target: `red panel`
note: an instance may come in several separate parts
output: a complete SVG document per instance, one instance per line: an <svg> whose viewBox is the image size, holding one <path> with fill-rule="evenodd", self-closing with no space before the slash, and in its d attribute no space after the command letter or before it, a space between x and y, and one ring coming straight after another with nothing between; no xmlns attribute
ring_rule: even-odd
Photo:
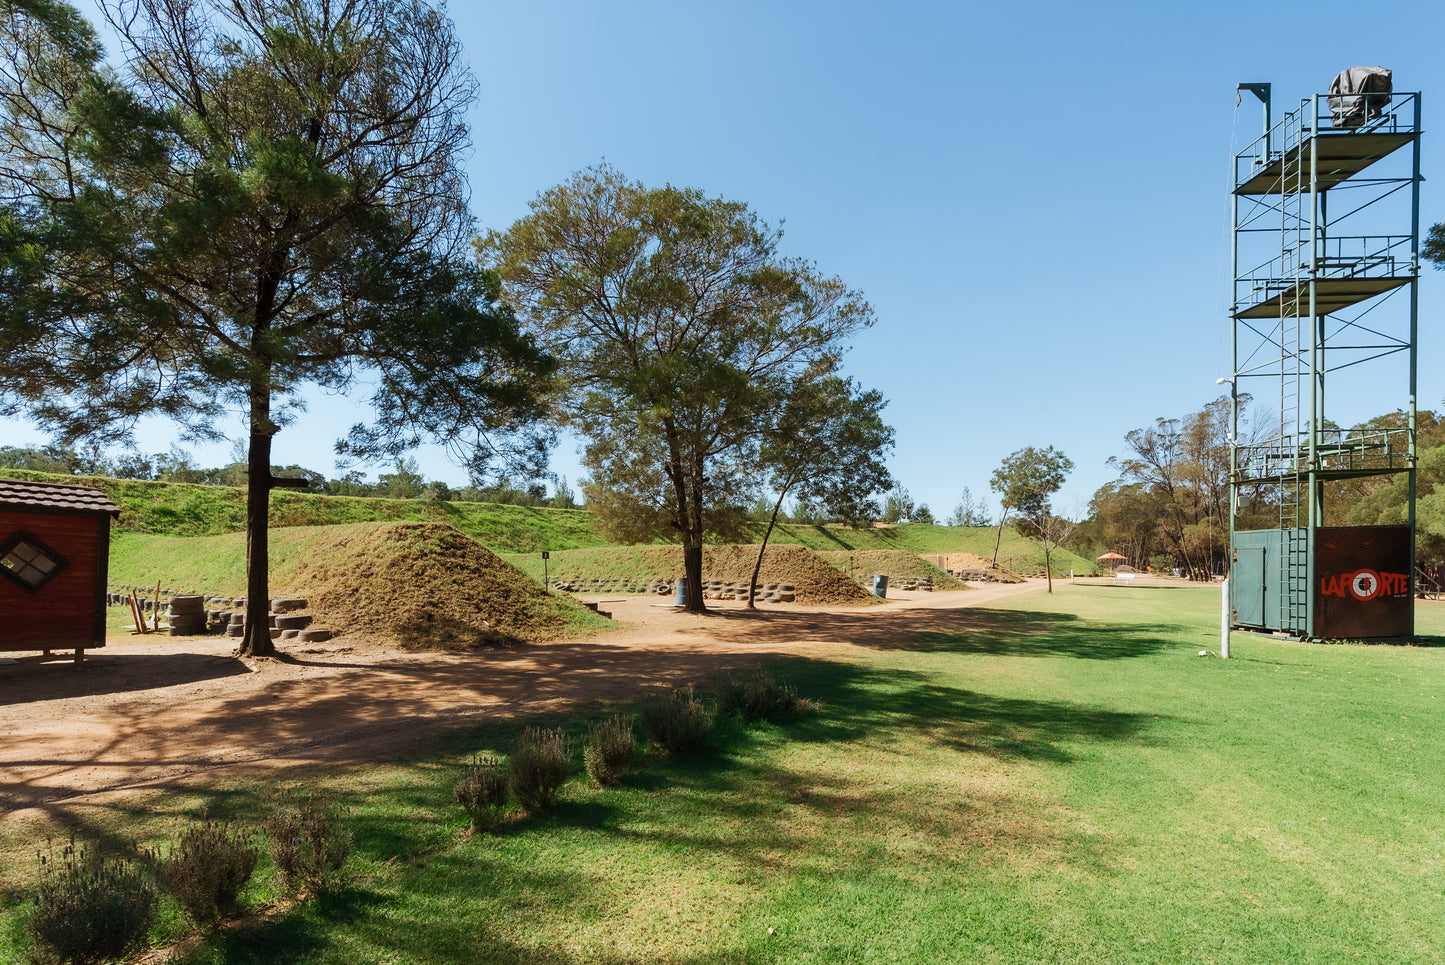
<svg viewBox="0 0 1445 965"><path fill-rule="evenodd" d="M104 639L95 640L96 615L103 604L104 586L98 586L99 561L98 546L100 520L92 517L0 511L0 541L21 529L30 533L66 558L69 565L57 577L36 592L27 591L8 578L0 577L0 651L87 648L103 645Z"/></svg>
<svg viewBox="0 0 1445 965"><path fill-rule="evenodd" d="M1370 526L1362 527L1321 527L1316 530L1315 561L1315 635L1327 639L1403 638L1412 635L1412 581L1410 575L1410 535L1409 526Z"/></svg>

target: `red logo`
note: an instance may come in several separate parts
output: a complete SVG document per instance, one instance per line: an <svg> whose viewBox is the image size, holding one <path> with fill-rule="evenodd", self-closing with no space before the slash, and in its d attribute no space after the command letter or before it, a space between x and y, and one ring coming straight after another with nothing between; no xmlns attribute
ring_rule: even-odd
<svg viewBox="0 0 1445 965"><path fill-rule="evenodd" d="M1368 569L1364 569L1355 573L1349 584L1348 590L1357 600L1366 601L1373 598L1378 594L1381 587L1381 581L1377 573Z"/></svg>

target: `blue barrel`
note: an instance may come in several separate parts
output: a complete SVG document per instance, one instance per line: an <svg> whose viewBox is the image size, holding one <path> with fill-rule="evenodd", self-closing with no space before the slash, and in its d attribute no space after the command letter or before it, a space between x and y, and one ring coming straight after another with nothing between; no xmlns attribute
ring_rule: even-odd
<svg viewBox="0 0 1445 965"><path fill-rule="evenodd" d="M686 607L686 577L679 576L676 580L676 607Z"/></svg>
<svg viewBox="0 0 1445 965"><path fill-rule="evenodd" d="M886 598L888 581L888 575L880 573L874 575L873 590L874 595L882 598Z"/></svg>

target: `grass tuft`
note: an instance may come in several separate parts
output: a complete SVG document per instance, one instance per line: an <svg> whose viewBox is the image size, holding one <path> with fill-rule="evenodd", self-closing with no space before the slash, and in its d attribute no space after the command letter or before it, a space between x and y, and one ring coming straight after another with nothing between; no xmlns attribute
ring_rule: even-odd
<svg viewBox="0 0 1445 965"><path fill-rule="evenodd" d="M469 816L471 828L475 831L485 831L491 829L506 814L509 800L509 774L507 765L492 756L474 757L461 780L454 785L453 792L455 798Z"/></svg>
<svg viewBox="0 0 1445 965"><path fill-rule="evenodd" d="M644 706L642 716L644 730L649 740L669 753L693 751L701 747L712 733L715 719L715 712L690 690L673 692L670 697L653 699Z"/></svg>
<svg viewBox="0 0 1445 965"><path fill-rule="evenodd" d="M162 872L169 891L180 905L187 918L200 928L214 927L221 918L230 916L236 911L239 894L254 873L259 854L254 835L247 829L227 823L207 821L186 830L163 864Z"/></svg>
<svg viewBox="0 0 1445 965"><path fill-rule="evenodd" d="M584 745L584 761L588 775L599 785L609 787L618 785L629 772L636 753L636 742L631 715L616 714L612 718L592 724Z"/></svg>
<svg viewBox="0 0 1445 965"><path fill-rule="evenodd" d="M569 741L560 729L527 728L516 738L509 760L510 787L512 792L527 811L545 810L555 804L559 790L567 780L571 765L571 750Z"/></svg>
<svg viewBox="0 0 1445 965"><path fill-rule="evenodd" d="M352 850L353 839L350 823L340 808L309 798L298 804L285 806L268 817L265 826L271 856L287 892L320 895L331 891L340 883L342 870Z"/></svg>
<svg viewBox="0 0 1445 965"><path fill-rule="evenodd" d="M147 863L132 857L102 857L96 845L78 845L73 837L57 856L53 850L40 855L41 875L34 901L34 910L26 929L40 954L63 962L89 965L122 956L139 946L156 917L159 895Z"/></svg>

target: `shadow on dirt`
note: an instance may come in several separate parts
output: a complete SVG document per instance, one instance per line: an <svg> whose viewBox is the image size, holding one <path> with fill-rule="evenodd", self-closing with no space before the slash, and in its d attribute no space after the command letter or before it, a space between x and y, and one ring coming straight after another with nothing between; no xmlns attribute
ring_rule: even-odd
<svg viewBox="0 0 1445 965"><path fill-rule="evenodd" d="M184 684L250 674L251 670L239 658L214 653L112 654L93 650L87 652L84 663L78 666L73 663L22 663L0 667L0 705L18 705L39 701L149 690L156 686L155 681L164 679L168 684ZM126 673L122 678L111 671L124 666Z"/></svg>

